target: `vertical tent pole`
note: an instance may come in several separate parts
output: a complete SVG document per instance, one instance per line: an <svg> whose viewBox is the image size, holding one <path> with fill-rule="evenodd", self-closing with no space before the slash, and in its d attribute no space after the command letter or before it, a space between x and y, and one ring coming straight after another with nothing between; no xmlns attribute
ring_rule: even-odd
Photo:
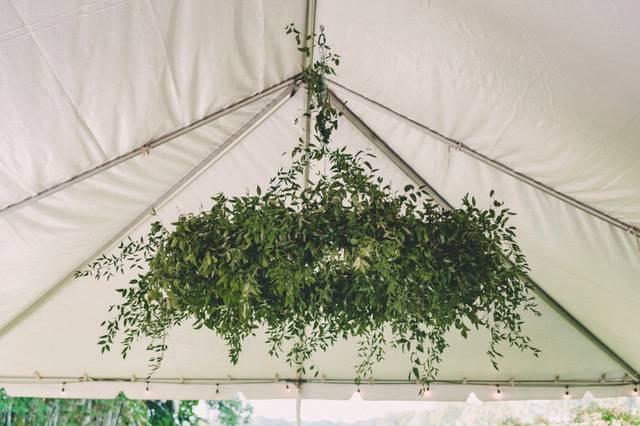
<svg viewBox="0 0 640 426"><path fill-rule="evenodd" d="M301 413L301 405L302 401L301 394L301 385L299 384L297 389L296 398L296 426L302 426Z"/></svg>
<svg viewBox="0 0 640 426"><path fill-rule="evenodd" d="M308 55L302 54L302 68L309 66L313 61L314 57L314 47L315 41L313 37L307 41L307 37L314 34L315 30L315 26L317 2L316 0L307 0L307 5L305 27L305 44L309 50ZM308 88L305 86L304 99L304 108L305 116L303 121L304 125L304 138L303 142L305 148L309 147L311 135L311 123L310 106L311 100ZM296 399L296 425L301 426L301 385L298 384ZM309 180L309 163L304 167L302 188L307 188Z"/></svg>
<svg viewBox="0 0 640 426"><path fill-rule="evenodd" d="M315 26L316 8L317 4L316 0L307 0L307 12L305 26L305 45L309 50L308 56L302 53L302 66L305 67L309 66L313 62L314 56L314 47L315 41L312 37L310 40L306 40L309 35L313 35L315 31ZM310 106L311 100L309 94L308 88L305 87L304 100L304 113L306 114L303 120L304 126L304 146L306 149L309 145L311 136L311 127ZM309 179L309 165L307 165L304 170L303 177L303 186L306 187Z"/></svg>

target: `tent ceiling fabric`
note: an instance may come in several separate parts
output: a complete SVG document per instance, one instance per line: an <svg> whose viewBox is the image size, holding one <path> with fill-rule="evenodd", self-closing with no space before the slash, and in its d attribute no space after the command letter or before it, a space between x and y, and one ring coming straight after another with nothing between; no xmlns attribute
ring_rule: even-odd
<svg viewBox="0 0 640 426"><path fill-rule="evenodd" d="M331 46L343 56L337 82L560 192L632 226L640 226L640 121L639 50L638 5L631 1L528 5L523 3L406 0L391 8L383 0L318 0L316 22L326 27ZM188 132L167 143L0 216L0 385L13 395L60 397L60 382L67 381L65 397L114 397L121 390L133 398L222 398L241 390L248 398L295 398L275 378L294 379L295 372L281 360L268 358L261 338L250 339L237 366L228 365L223 344L211 333L185 326L173 331L165 363L146 389L147 356L142 345L124 361L117 352L101 355L95 343L108 306L118 300L113 289L126 285L127 276L108 283L86 279L69 281L47 297L41 297L198 165L262 113L266 119L162 205L156 215L168 223L180 213L207 207L210 196L219 191L239 194L266 182L286 159L280 154L293 146L303 131L292 123L305 109L301 92L271 110L282 90ZM304 29L306 2L71 1L52 2L0 1L0 209L66 181L293 76L302 60L283 28L292 21ZM634 321L640 300L640 243L636 236L448 146L337 87L336 92L360 118L436 190L455 206L466 192L486 203L490 188L516 212L519 241L532 267L531 277L580 322L637 371L640 367L640 346ZM495 383L516 384L502 392L505 399L557 398L564 392L553 384L570 380L574 397L588 390L596 396L626 395L632 388L621 383L627 371L542 301L543 317L528 320L527 331L542 350L540 359L507 349L499 371L493 370L486 356L486 336L479 332L465 340L452 335L441 373L442 383L432 385L433 400L464 400L471 391L481 399L495 398ZM315 357L326 380L301 385L300 396L314 398L349 398L353 392L354 341L347 341ZM376 372L374 383L362 386L362 397L372 399L415 399L416 385L407 383L405 355L392 351ZM343 119L334 142L355 149L377 149L349 122ZM379 154L376 165L399 188L409 180L389 159ZM131 230L133 236L145 232L151 216Z"/></svg>
<svg viewBox="0 0 640 426"><path fill-rule="evenodd" d="M94 252L138 215L150 211L150 205L209 153L214 151L242 125L263 108L270 99L266 98L238 111L214 121L153 150L147 155L143 154L86 180L6 215L0 225L2 235L13 242L3 254L1 261L2 269L23 285L17 286L4 286L0 288L0 324L4 325L55 282L61 280L79 266L88 255ZM65 239L65 246L60 246L60 238ZM33 265L33 258L42 259ZM56 221L52 225L50 217L55 217Z"/></svg>
<svg viewBox="0 0 640 426"><path fill-rule="evenodd" d="M0 22L0 48L3 82L0 88L3 102L0 106L1 123L0 142L10 155L0 157L0 177L3 183L0 205L4 206L134 149L146 142L193 122L223 107L288 78L299 71L299 55L283 35L282 29L289 21L303 21L304 7L297 0L281 1L264 8L262 1L250 2L220 1L210 2L146 1L64 1L50 4L3 0Z"/></svg>
<svg viewBox="0 0 640 426"><path fill-rule="evenodd" d="M129 278L125 276L109 283L87 279L72 281L39 309L3 336L0 358L10 360L12 376L29 377L35 371L47 376L71 378L85 374L97 378L145 377L147 356L141 344L134 355L123 361L116 352L102 355L93 343L100 332L98 325L106 314L106 307L118 299L113 289L125 285ZM508 349L501 370L496 372L485 355L487 335L474 333L467 341L454 336L441 373L442 378L454 380L461 378L495 380L514 378L532 380L551 380L558 373L571 378L598 378L604 373L611 377L620 377L622 373L618 367L550 309L543 305L543 318L530 318L527 330L543 350L542 359ZM223 190L231 194L240 194L259 183L264 183L286 158L280 155L295 142L299 130L291 125L302 110L302 96L299 94L280 109L273 118L264 123L197 179L134 231L133 236L145 231L152 220L171 221L181 212L206 208L210 194ZM213 334L205 330L193 331L186 325L172 334L165 362L156 376L160 380L225 378L229 375L237 380L266 379L294 377L295 371L281 361L268 357L260 337L249 340L239 364L232 367L227 360L224 346ZM381 156L357 130L345 121L336 136L336 141L346 140L353 149L369 149L379 157L374 165L386 171L386 175L397 188L408 183L407 177L387 159ZM354 362L341 362L345 356L354 357L356 350L353 342L344 342L325 354L319 354L316 359L324 375L330 379L350 380ZM378 380L403 380L407 376L405 355L392 351L376 374ZM130 396L144 397L144 387L138 383L123 385ZM105 386L101 384L94 391L106 397L117 391L117 385ZM470 389L460 387L460 392L447 394L446 398L465 399ZM140 158L141 164L154 170L155 154L148 158ZM415 398L415 385L410 385L400 393L411 398ZM93 177L74 186L78 191L100 177ZM24 386L6 385L10 392L28 391ZM50 386L47 391L56 396L61 392L57 386ZM109 173L118 173L123 165L112 168ZM161 388L168 383L154 383L154 388ZM72 387L66 386L66 394L71 397ZM252 163L251 171L242 165ZM385 392L377 398L390 398ZM49 198L62 197L63 191ZM84 204L83 200L77 197L76 204ZM369 398L375 398L375 392L369 392ZM259 149L267 143L269 149ZM62 336L57 330L67 330ZM201 384L198 389L208 389ZM138 190L145 193L142 185Z"/></svg>
<svg viewBox="0 0 640 426"><path fill-rule="evenodd" d="M344 56L336 81L519 171L634 226L640 226L640 199L638 195L640 143L640 86L635 78L640 68L640 31L636 23L640 5L634 1L532 2L486 1L482 2L405 0L400 7L390 8L384 0L326 1L318 2L317 21L325 26L333 41L332 48Z"/></svg>

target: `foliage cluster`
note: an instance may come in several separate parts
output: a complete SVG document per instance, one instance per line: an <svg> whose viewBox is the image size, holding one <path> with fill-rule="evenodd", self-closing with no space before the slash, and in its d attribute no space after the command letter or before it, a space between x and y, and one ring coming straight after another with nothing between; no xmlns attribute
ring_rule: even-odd
<svg viewBox="0 0 640 426"><path fill-rule="evenodd" d="M88 425L97 426L197 426L206 421L195 413L195 408L199 401L180 401L176 403L170 400L130 400L121 394L115 399L109 400L33 398L11 398L0 388L0 426L29 426L33 425L60 426ZM252 415L252 407L237 399L225 401L207 401L207 405L216 412L218 423L224 426L238 426L248 424Z"/></svg>
<svg viewBox="0 0 640 426"><path fill-rule="evenodd" d="M14 398L7 396L4 390L0 389L0 425L6 426L13 425L17 426L38 425L99 425L103 426L122 425L152 425L149 421L149 411L144 402L129 400L121 395L113 400L93 400L34 398Z"/></svg>
<svg viewBox="0 0 640 426"><path fill-rule="evenodd" d="M306 37L290 25L286 31L295 36L300 50L309 56L308 42L315 43L319 56L299 74L297 83L305 86L311 104L307 115L314 124L314 138L308 145L301 139L291 153L291 166L279 170L264 190L258 186L252 195L230 197L217 193L209 210L182 215L169 227L155 221L146 236L121 242L119 254L103 255L77 275L107 279L132 267L144 270L121 290L122 303L111 307L116 317L103 323L107 330L98 343L108 351L122 332L122 356L126 356L135 341L148 337L152 371L160 366L170 328L192 319L194 328L206 327L221 336L228 346L231 362L238 362L244 339L262 327L266 330L270 356L284 355L289 364L296 367L299 375L318 374L317 368L309 362L314 352L327 349L340 339L359 338L357 382L371 376L376 363L383 360L385 347L399 347L408 354L409 375L424 382L435 379L447 342L445 335L455 328L464 338L473 327L489 330L488 354L495 367L501 342L538 354L522 331L524 312L537 312L524 277L528 267L508 220L513 213L496 200L489 209L479 208L473 198L464 197L461 207L449 211L437 205L423 189L409 185L397 192L376 172L369 152L351 152L345 147L334 147L330 140L341 116L329 100L325 77L333 75L340 59L327 45L324 33ZM320 170L306 181L303 177L308 169ZM504 256L511 257L513 264L505 263Z"/></svg>
<svg viewBox="0 0 640 426"><path fill-rule="evenodd" d="M574 411L572 419L568 424L575 426L625 426L640 425L640 415L636 412L620 408L612 407L604 407L593 404L586 408L580 408ZM532 422L522 422L515 418L511 417L503 420L500 424L502 426L543 426L560 425L560 423L551 421L544 417L539 417Z"/></svg>
<svg viewBox="0 0 640 426"><path fill-rule="evenodd" d="M577 412L574 420L577 425L590 425L597 426L601 425L622 426L640 425L640 416L636 413L631 412L620 408L600 407L595 405L586 409L580 410Z"/></svg>

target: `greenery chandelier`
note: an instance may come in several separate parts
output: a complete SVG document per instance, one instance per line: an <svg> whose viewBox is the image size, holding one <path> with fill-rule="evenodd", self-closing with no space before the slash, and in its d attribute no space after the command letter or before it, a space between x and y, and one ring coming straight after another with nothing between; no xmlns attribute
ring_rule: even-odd
<svg viewBox="0 0 640 426"><path fill-rule="evenodd" d="M425 383L435 379L447 345L446 334L456 329L464 338L472 328L489 330L487 354L496 369L499 343L538 353L523 332L523 315L528 311L539 315L525 278L528 266L515 239L515 228L507 222L513 213L496 200L488 210L477 207L474 198L464 197L461 207L448 211L436 204L422 189L410 185L396 192L369 162L370 152L351 153L346 147L333 147L330 141L341 116L329 101L325 78L334 74L340 58L326 45L324 32L306 37L291 25L286 30L295 37L300 51L310 57L310 44L317 48L317 59L301 71L296 82L305 86L311 105L304 118L314 122L314 139L307 145L301 138L291 152L292 166L280 169L265 189L257 187L253 195L233 197L215 194L210 210L182 215L170 227L155 221L146 236L139 239L130 238L120 244L118 255L103 255L75 275L107 279L136 266L144 271L119 291L123 301L109 309L116 316L102 324L107 332L98 341L104 353L119 339L125 357L140 338L149 341L151 374L160 367L170 329L191 320L194 328L206 327L221 337L228 346L230 360L235 364L240 357L244 339L262 328L266 331L269 356L284 356L300 377L320 374L310 357L318 350L326 351L340 339L355 338L358 343L355 371L356 383L371 378L376 364L385 358L385 348L400 348L407 356L408 376ZM326 171L306 176L309 169L321 163Z"/></svg>

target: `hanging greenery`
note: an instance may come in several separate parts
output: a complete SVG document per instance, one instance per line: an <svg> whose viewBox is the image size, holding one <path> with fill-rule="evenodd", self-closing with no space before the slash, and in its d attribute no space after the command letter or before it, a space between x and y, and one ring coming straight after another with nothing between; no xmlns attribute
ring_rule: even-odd
<svg viewBox="0 0 640 426"><path fill-rule="evenodd" d="M137 339L148 338L152 372L159 368L166 346L166 336L172 327L191 320L194 328L206 327L225 339L232 363L238 362L244 339L262 328L266 331L270 356L282 355L302 375L319 373L309 359L317 350L328 350L337 340L355 337L359 343L356 382L371 377L375 365L385 357L384 347L401 348L407 355L409 376L425 382L435 379L447 342L445 335L455 329L465 338L472 327L489 330L488 356L497 369L498 345L503 343L539 354L522 331L524 312L538 313L524 277L528 269L508 220L513 213L496 200L488 210L477 207L474 198L465 197L460 208L449 211L437 205L422 189L409 185L395 192L371 164L369 152L350 153L346 147L335 148L330 143L333 131L338 127L339 114L329 101L325 78L334 74L340 59L326 44L324 33L307 38L291 25L286 32L294 35L301 53L311 55L307 42L315 43L319 58L303 69L296 82L305 86L311 107L305 116L314 123L314 139L307 146L301 138L291 152L292 166L280 169L265 189L257 187L253 195L230 197L217 193L209 210L180 216L170 227L155 221L145 237L121 242L118 255L104 255L75 275L107 279L134 267L145 270L119 291L123 301L110 309L116 317L102 323L107 330L98 343L107 352L121 336L122 356L126 356ZM326 172L313 173L305 183L305 170L320 163Z"/></svg>

